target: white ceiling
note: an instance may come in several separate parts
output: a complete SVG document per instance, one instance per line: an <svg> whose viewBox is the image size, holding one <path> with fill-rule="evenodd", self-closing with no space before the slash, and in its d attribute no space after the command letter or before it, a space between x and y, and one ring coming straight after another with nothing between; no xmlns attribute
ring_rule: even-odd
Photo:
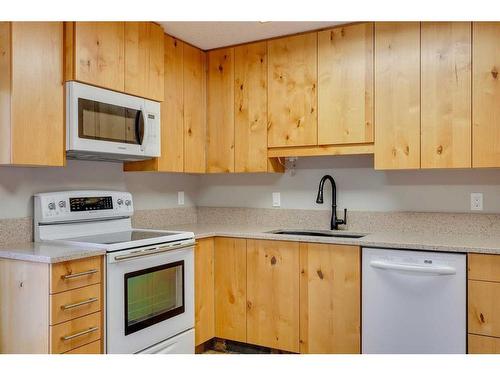
<svg viewBox="0 0 500 375"><path fill-rule="evenodd" d="M260 22L256 21L252 22L196 22L188 21L184 22L176 21L159 21L166 33L187 42L204 50L227 46L296 33L328 27L345 23L345 22L324 21L318 22L282 21L284 22Z"/></svg>

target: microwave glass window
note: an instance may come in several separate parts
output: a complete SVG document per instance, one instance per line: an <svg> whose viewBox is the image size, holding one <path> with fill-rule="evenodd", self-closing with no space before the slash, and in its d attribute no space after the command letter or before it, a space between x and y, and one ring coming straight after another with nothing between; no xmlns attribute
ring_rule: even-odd
<svg viewBox="0 0 500 375"><path fill-rule="evenodd" d="M79 117L78 124L80 138L99 140L123 143L135 144L139 144L136 128L137 121L136 120L140 115L140 111L81 98L78 98L78 113Z"/></svg>
<svg viewBox="0 0 500 375"><path fill-rule="evenodd" d="M159 322L180 314L184 313L184 261L177 262L125 274L125 334L127 335L155 324Z"/></svg>

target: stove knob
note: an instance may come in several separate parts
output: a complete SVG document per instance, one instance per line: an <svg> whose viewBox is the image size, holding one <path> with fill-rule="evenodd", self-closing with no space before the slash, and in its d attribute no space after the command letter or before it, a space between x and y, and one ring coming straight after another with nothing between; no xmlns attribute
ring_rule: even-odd
<svg viewBox="0 0 500 375"><path fill-rule="evenodd" d="M48 205L49 210L55 210L56 206L54 202L50 202Z"/></svg>
<svg viewBox="0 0 500 375"><path fill-rule="evenodd" d="M131 200L126 199L128 200L125 201L125 205L128 206L132 205L131 204Z"/></svg>
<svg viewBox="0 0 500 375"><path fill-rule="evenodd" d="M58 204L60 208L65 208L66 206L66 201L62 201L61 199Z"/></svg>
<svg viewBox="0 0 500 375"><path fill-rule="evenodd" d="M120 197L117 201L118 206L119 205L122 205L123 203L123 201Z"/></svg>

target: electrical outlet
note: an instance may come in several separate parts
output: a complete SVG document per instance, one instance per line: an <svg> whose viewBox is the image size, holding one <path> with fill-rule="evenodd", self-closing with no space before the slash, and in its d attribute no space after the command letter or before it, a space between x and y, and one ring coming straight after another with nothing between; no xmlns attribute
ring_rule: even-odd
<svg viewBox="0 0 500 375"><path fill-rule="evenodd" d="M179 191L178 194L178 205L183 205L185 204L185 200L184 191Z"/></svg>
<svg viewBox="0 0 500 375"><path fill-rule="evenodd" d="M470 196L470 201L471 199L470 205L471 203L471 208L469 209L476 211L482 211L483 209L483 194L481 193L471 193Z"/></svg>
<svg viewBox="0 0 500 375"><path fill-rule="evenodd" d="M273 207L280 207L281 203L280 202L280 192L273 192L272 195L272 203Z"/></svg>

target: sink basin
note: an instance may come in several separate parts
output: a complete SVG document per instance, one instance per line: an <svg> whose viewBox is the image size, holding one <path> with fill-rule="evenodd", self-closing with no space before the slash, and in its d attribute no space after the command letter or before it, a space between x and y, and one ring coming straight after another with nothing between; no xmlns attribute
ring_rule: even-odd
<svg viewBox="0 0 500 375"><path fill-rule="evenodd" d="M365 234L341 233L334 231L307 230L293 229L288 230L275 230L267 232L268 233L287 235L311 236L323 237L346 238L361 238L367 235Z"/></svg>

